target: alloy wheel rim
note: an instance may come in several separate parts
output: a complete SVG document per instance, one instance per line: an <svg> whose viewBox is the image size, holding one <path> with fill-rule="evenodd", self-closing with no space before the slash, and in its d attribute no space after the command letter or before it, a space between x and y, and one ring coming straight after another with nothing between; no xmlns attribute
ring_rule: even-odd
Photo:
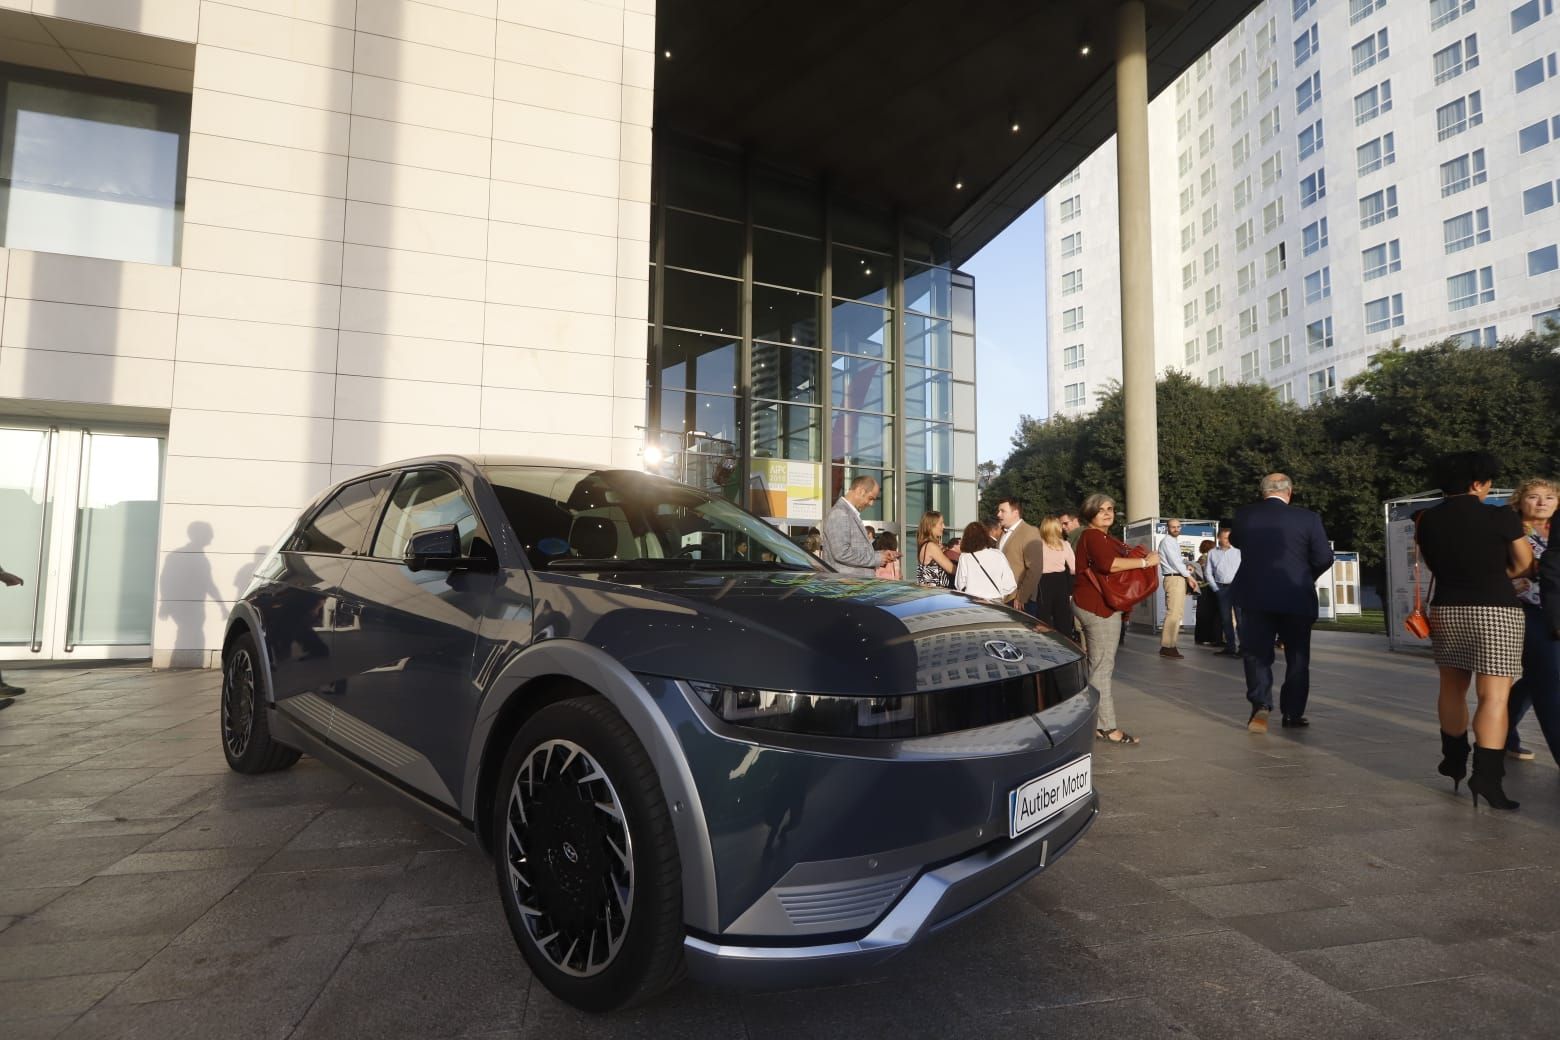
<svg viewBox="0 0 1560 1040"><path fill-rule="evenodd" d="M230 661L225 678L222 701L222 727L224 743L231 757L242 757L249 745L253 731L255 682L253 663L247 650L238 650Z"/></svg>
<svg viewBox="0 0 1560 1040"><path fill-rule="evenodd" d="M586 750L571 741L552 739L536 745L526 756L509 793L506 814L505 854L509 884L527 933L536 949L558 970L575 977L595 976L613 963L622 946L632 916L635 890L632 840L621 799L604 769Z"/></svg>

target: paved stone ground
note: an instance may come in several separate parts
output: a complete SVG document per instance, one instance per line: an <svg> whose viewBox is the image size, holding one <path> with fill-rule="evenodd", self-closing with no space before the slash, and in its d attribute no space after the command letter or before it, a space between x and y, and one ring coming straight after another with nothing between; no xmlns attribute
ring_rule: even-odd
<svg viewBox="0 0 1560 1040"><path fill-rule="evenodd" d="M1121 718L1145 740L1137 749L1098 748L1096 774L1106 811L1084 843L1024 889L868 977L821 990L744 995L685 985L653 1005L620 1016L582 1017L533 984L506 931L488 864L308 758L289 772L251 779L227 773L216 742L215 673L116 668L9 672L32 690L0 715L0 1036L23 1038L643 1037L1022 1036L1139 1038L1553 1036L1560 1017L1560 784L1552 761L1513 765L1509 790L1525 804L1515 816L1473 809L1432 772L1438 756L1430 663L1388 654L1377 637L1319 634L1310 731L1247 735L1238 664L1187 649L1188 661L1161 661L1147 636L1131 636L1117 672Z"/></svg>

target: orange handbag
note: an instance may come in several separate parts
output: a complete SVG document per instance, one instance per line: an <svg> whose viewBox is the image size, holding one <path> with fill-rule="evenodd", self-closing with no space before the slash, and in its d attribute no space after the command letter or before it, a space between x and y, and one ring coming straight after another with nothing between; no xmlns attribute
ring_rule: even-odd
<svg viewBox="0 0 1560 1040"><path fill-rule="evenodd" d="M1422 610L1420 579L1420 556L1417 543L1418 518L1416 515L1415 524L1414 565L1414 603L1413 610L1404 620L1404 628L1417 639L1427 639L1430 635L1430 625L1428 619Z"/></svg>

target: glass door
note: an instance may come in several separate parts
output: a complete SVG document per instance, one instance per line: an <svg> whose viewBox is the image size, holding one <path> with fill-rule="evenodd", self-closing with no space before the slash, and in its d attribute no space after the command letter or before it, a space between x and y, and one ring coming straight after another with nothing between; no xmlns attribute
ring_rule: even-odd
<svg viewBox="0 0 1560 1040"><path fill-rule="evenodd" d="M0 429L0 516L7 517L3 565L24 578L25 586L0 591L0 660L88 660L148 658L151 648L164 442L161 436L54 427L44 430Z"/></svg>

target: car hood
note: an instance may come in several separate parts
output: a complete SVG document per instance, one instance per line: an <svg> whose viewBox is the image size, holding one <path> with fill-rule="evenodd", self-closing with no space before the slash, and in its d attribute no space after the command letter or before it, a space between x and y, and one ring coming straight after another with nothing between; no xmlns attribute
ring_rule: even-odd
<svg viewBox="0 0 1560 1040"><path fill-rule="evenodd" d="M1000 681L1074 662L1082 656L1077 647L1031 617L947 590L927 589L899 582L850 578L818 572L624 572L593 574L542 573L539 584L538 632L581 639L606 650L632 671L717 683L797 692L881 695L921 692Z"/></svg>

